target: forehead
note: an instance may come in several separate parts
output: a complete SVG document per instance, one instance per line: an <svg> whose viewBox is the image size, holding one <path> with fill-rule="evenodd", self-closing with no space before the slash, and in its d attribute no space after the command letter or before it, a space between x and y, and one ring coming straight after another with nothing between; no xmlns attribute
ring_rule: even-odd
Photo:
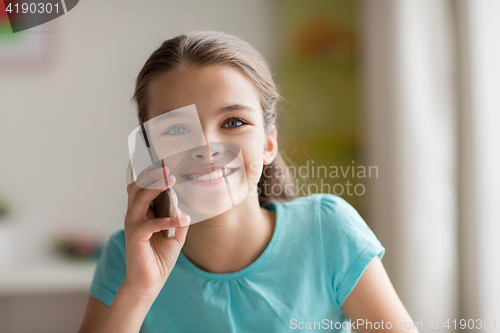
<svg viewBox="0 0 500 333"><path fill-rule="evenodd" d="M212 112L228 105L235 104L244 104L261 111L258 93L255 87L242 71L234 67L226 65L207 65L209 66L198 67L190 66L186 68L171 71L163 74L153 79L148 88L149 95L148 120L168 111L180 108L188 105L195 104L197 109L201 113Z"/></svg>

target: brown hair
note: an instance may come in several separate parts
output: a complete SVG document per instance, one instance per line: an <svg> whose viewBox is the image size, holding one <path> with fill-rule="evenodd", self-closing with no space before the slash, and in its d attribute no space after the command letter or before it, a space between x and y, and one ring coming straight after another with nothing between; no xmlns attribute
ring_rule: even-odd
<svg viewBox="0 0 500 333"><path fill-rule="evenodd" d="M148 87L151 81L159 75L175 69L181 69L190 65L201 66L217 64L234 66L242 71L257 89L263 114L265 132L268 133L276 121L276 105L280 97L266 61L250 44L234 36L220 32L208 31L193 32L164 41L160 47L152 53L140 72L137 78L134 96L138 109L138 117L141 124L147 121L148 99ZM260 205L270 200L283 201L288 201L297 196L294 184L287 171L287 165L279 152L271 165L264 165L264 169L258 184ZM276 185L281 189L276 195L273 190Z"/></svg>

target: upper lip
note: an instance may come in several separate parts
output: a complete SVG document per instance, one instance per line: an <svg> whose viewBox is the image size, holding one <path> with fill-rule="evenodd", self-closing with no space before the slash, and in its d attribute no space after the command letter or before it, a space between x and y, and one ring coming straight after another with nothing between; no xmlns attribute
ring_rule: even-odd
<svg viewBox="0 0 500 333"><path fill-rule="evenodd" d="M187 172L183 172L182 175L183 176L191 174L203 174L201 175L209 174L220 169L233 169L236 167L227 166L223 166L217 165L215 166L205 167L193 169Z"/></svg>

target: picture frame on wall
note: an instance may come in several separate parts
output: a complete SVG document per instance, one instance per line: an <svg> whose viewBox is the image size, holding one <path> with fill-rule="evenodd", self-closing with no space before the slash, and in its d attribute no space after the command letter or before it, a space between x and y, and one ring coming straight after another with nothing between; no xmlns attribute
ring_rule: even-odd
<svg viewBox="0 0 500 333"><path fill-rule="evenodd" d="M13 33L3 0L0 0L0 70L5 73L11 71L31 71L47 67L55 59L55 49L57 48L58 32L59 30L57 21L52 21L32 28L28 30Z"/></svg>

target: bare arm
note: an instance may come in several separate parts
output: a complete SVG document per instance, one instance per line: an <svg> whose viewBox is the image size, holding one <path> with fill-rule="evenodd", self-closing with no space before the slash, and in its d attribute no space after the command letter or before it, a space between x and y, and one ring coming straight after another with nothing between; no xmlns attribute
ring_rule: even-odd
<svg viewBox="0 0 500 333"><path fill-rule="evenodd" d="M100 301L90 295L89 297L84 317L83 322L78 333L84 333L95 332L95 331L108 311L109 307Z"/></svg>
<svg viewBox="0 0 500 333"><path fill-rule="evenodd" d="M116 332L138 332L144 319L156 297L155 293L149 294L143 294L135 293L123 283L120 287L110 307L90 295L86 311L79 333Z"/></svg>
<svg viewBox="0 0 500 333"><path fill-rule="evenodd" d="M342 307L345 316L353 322L364 320L364 324L357 327L357 332L366 333L386 331L397 332L407 332L418 333L417 327L413 325L413 321L398 296L391 282L379 257L377 255L367 267L358 282L345 301ZM405 323L411 323L411 328L405 328ZM366 324L366 322L372 322L372 327ZM383 326L379 326L376 330L374 326L381 325L383 321Z"/></svg>

